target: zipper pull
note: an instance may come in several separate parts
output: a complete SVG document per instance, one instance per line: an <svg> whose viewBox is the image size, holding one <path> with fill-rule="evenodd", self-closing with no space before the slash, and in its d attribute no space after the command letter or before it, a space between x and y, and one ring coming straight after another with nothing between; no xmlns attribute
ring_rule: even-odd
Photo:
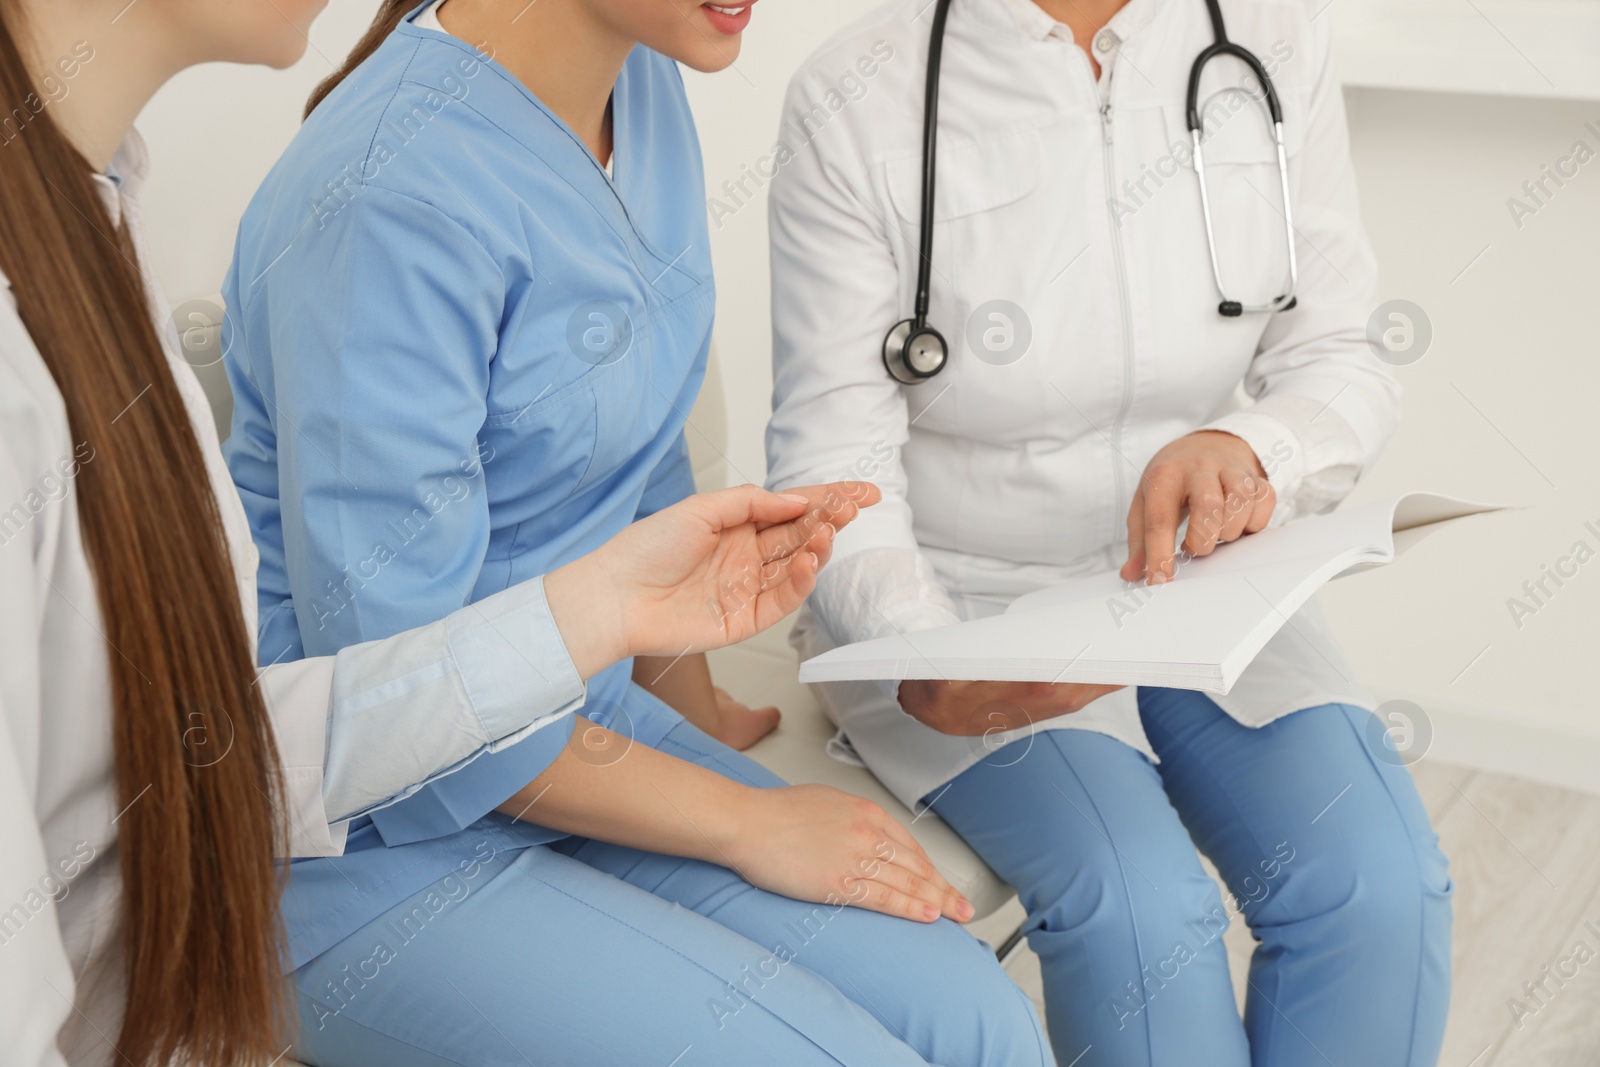
<svg viewBox="0 0 1600 1067"><path fill-rule="evenodd" d="M1105 144L1109 145L1113 143L1112 128L1112 121L1111 104L1108 102L1103 104L1099 110L1102 122L1103 135Z"/></svg>

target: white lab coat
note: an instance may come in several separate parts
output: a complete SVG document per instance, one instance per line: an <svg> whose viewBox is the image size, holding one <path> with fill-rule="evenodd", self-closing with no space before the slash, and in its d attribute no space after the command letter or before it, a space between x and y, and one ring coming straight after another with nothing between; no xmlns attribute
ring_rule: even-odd
<svg viewBox="0 0 1600 1067"><path fill-rule="evenodd" d="M121 814L112 771L109 656L93 578L80 534L75 477L116 441L75 441L58 388L21 320L9 281L0 275L0 938L0 1061L22 1067L112 1063L123 1000L117 953L120 891L116 821ZM544 600L542 582L532 580L423 628L326 656L268 667L259 675L284 772L291 856L341 854L348 819L391 803L428 781L564 718L583 702L584 690ZM224 464L205 394L168 333L160 288L147 277L149 300L206 464L202 472L217 500L252 647L256 636L256 552L243 508ZM112 165L121 182L95 178L111 217L126 226L145 263L137 196L147 164L143 144L133 133ZM228 738L188 738L194 759L223 761Z"/></svg>
<svg viewBox="0 0 1600 1067"><path fill-rule="evenodd" d="M1027 0L954 0L943 59L930 321L951 344L949 368L915 388L896 385L879 360L884 332L913 309L920 211L921 133L930 0L911 0L877 10L824 46L798 73L788 94L771 183L775 399L767 440L771 485L792 485L851 475L876 481L885 499L843 532L795 636L802 653L999 611L1017 594L1123 562L1130 492L1156 450L1207 425L1239 435L1261 456L1279 500L1275 521L1332 508L1375 457L1398 418L1398 385L1363 340L1375 290L1375 262L1361 228L1340 89L1329 58L1328 21L1300 2L1224 2L1229 33L1266 63L1282 102L1299 262L1299 307L1274 315L1220 316L1183 115L1190 64L1213 36L1202 0L1132 0L1093 41L1100 78L1068 31ZM1282 291L1286 257L1276 158L1263 109L1238 94L1210 99L1206 161L1223 275L1233 299L1261 303ZM912 803L1020 731L975 741L939 735L900 712L887 685L839 685L821 693L850 745L901 800ZM1367 701L1313 607L1292 618L1220 705L1251 726L1327 701ZM1039 728L1095 728L1152 755L1127 690ZM1243 65L1219 58L1202 79L1202 109L1217 88L1239 84ZM1231 412L1240 383L1254 404Z"/></svg>

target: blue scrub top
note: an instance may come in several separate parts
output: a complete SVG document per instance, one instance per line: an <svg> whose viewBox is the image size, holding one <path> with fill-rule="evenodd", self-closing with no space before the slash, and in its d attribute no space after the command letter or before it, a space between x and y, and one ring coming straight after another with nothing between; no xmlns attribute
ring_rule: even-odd
<svg viewBox="0 0 1600 1067"><path fill-rule="evenodd" d="M573 132L506 70L461 41L406 22L312 114L246 210L225 289L227 367L236 402L226 454L259 545L260 654L263 664L325 653L413 628L593 550L631 522L694 491L682 429L703 378L714 300L699 145L676 64L640 46L629 57L613 92L614 179ZM563 835L492 811L547 767L571 734L570 718L352 825L345 857L294 862L283 901L293 967L305 963L420 888L497 850L547 842ZM583 715L653 745L678 717L632 682L627 661L590 680Z"/></svg>

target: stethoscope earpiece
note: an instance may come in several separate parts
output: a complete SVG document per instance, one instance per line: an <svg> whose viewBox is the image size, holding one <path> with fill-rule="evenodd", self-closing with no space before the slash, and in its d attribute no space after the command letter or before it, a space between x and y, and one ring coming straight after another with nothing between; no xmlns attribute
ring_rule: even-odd
<svg viewBox="0 0 1600 1067"><path fill-rule="evenodd" d="M883 362L892 378L904 385L916 385L938 374L948 362L948 345L938 330L926 325L918 326L915 319L906 319L896 324L885 337L883 348Z"/></svg>

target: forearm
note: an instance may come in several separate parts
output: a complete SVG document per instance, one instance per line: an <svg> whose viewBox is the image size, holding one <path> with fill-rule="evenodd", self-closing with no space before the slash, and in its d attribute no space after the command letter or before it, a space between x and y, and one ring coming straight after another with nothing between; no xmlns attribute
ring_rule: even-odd
<svg viewBox="0 0 1600 1067"><path fill-rule="evenodd" d="M707 659L702 652L674 658L645 656L635 658L632 677L634 682L680 713L691 723L705 732L714 734L718 721L716 697Z"/></svg>
<svg viewBox="0 0 1600 1067"><path fill-rule="evenodd" d="M559 831L631 847L731 866L726 854L735 832L733 813L748 809L750 787L630 740L576 716L576 727L566 749L546 770L498 808L500 812Z"/></svg>

